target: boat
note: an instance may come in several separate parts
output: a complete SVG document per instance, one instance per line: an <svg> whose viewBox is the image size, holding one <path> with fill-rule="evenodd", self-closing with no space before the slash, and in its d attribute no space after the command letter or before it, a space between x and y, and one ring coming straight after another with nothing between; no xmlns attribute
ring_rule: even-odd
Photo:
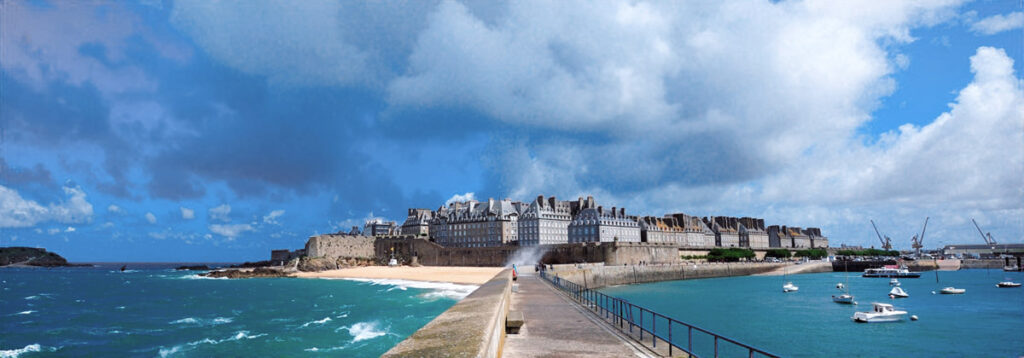
<svg viewBox="0 0 1024 358"><path fill-rule="evenodd" d="M889 296L893 298L905 298L909 297L909 294L905 292L902 288L898 287L893 287L893 289L889 292Z"/></svg>
<svg viewBox="0 0 1024 358"><path fill-rule="evenodd" d="M1003 270L1009 272L1021 271L1019 267L1015 265L1011 265L1007 266L1005 266L1004 265Z"/></svg>
<svg viewBox="0 0 1024 358"><path fill-rule="evenodd" d="M961 294L965 293L966 289L960 289L952 287L946 287L942 289L941 288L940 293L945 294Z"/></svg>
<svg viewBox="0 0 1024 358"><path fill-rule="evenodd" d="M997 284L997 287L1002 288L1006 288L1021 287L1021 283L1018 283L1010 281L1005 281Z"/></svg>
<svg viewBox="0 0 1024 358"><path fill-rule="evenodd" d="M891 287L892 286L900 286L901 284L897 278L892 278L889 283Z"/></svg>
<svg viewBox="0 0 1024 358"><path fill-rule="evenodd" d="M837 296L832 294L832 298L835 303L846 304L857 304L854 300L854 296L851 295L846 293Z"/></svg>
<svg viewBox="0 0 1024 358"><path fill-rule="evenodd" d="M894 265L887 265L881 268L872 268L866 269L862 277L871 277L875 278L879 277L898 278L919 278L921 274L918 272L910 272L905 266L897 267Z"/></svg>
<svg viewBox="0 0 1024 358"><path fill-rule="evenodd" d="M893 322L901 321L907 313L906 311L896 310L891 304L879 303L873 303L873 311L861 312L857 312L851 317L853 321L861 323L870 323Z"/></svg>
<svg viewBox="0 0 1024 358"><path fill-rule="evenodd" d="M787 282L787 283L783 285L783 292L786 293L791 292L795 292L799 290L799 287L795 285L791 282Z"/></svg>
<svg viewBox="0 0 1024 358"><path fill-rule="evenodd" d="M120 269L121 273L122 272L126 271L127 266L125 265L123 265Z"/></svg>

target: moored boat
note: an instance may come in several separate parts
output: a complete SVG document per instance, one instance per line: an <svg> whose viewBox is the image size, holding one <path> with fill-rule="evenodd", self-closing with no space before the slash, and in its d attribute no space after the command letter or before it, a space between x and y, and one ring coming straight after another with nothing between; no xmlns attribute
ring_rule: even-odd
<svg viewBox="0 0 1024 358"><path fill-rule="evenodd" d="M787 283L783 285L783 292L785 293L798 291L799 287L795 285L791 282L787 282Z"/></svg>
<svg viewBox="0 0 1024 358"><path fill-rule="evenodd" d="M966 290L964 289L952 287L946 287L942 289L941 288L940 293L945 294L962 294L966 292Z"/></svg>
<svg viewBox="0 0 1024 358"><path fill-rule="evenodd" d="M905 292L902 288L898 287L893 287L893 289L889 292L889 296L893 298L905 298L909 297L909 294Z"/></svg>
<svg viewBox="0 0 1024 358"><path fill-rule="evenodd" d="M896 322L902 320L907 313L906 311L896 310L891 304L879 303L875 302L872 311L862 312L857 312L850 318L856 322L868 323Z"/></svg>
<svg viewBox="0 0 1024 358"><path fill-rule="evenodd" d="M1018 283L1010 281L1004 281L997 284L997 287L1002 288L1006 288L1021 287L1021 283Z"/></svg>
<svg viewBox="0 0 1024 358"><path fill-rule="evenodd" d="M919 278L921 274L918 272L911 272L905 267L897 267L894 265L886 265L885 267L879 268L872 268L866 269L862 277L871 277L878 278L876 277L895 278Z"/></svg>
<svg viewBox="0 0 1024 358"><path fill-rule="evenodd" d="M832 298L835 303L846 304L857 304L854 300L854 296L845 293L837 296L832 294Z"/></svg>
<svg viewBox="0 0 1024 358"><path fill-rule="evenodd" d="M901 284L897 278L892 278L889 283L891 287L892 286L900 286L900 284Z"/></svg>

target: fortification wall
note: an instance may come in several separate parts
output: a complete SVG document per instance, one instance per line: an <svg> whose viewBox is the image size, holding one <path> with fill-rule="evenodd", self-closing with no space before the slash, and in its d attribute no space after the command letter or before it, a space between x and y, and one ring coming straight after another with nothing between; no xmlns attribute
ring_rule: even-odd
<svg viewBox="0 0 1024 358"><path fill-rule="evenodd" d="M606 265L614 266L617 265L633 265L642 263L651 264L670 264L679 262L679 247L674 244L650 243L618 243L604 244L604 261Z"/></svg>
<svg viewBox="0 0 1024 358"><path fill-rule="evenodd" d="M1002 269L1005 264L1004 259L962 259L960 268L965 269L979 268L982 269ZM1016 259L1011 260L1011 264L1016 264Z"/></svg>
<svg viewBox="0 0 1024 358"><path fill-rule="evenodd" d="M582 269L554 270L551 274L587 287L596 288L613 285L630 284L676 280L721 277L749 275L771 271L782 266L784 264L766 263L718 263L714 264L688 265L661 265L639 266L635 265L590 267Z"/></svg>
<svg viewBox="0 0 1024 358"><path fill-rule="evenodd" d="M367 236L327 234L311 237L307 242L305 250L306 256L311 257L322 257L330 259L345 258L375 259L374 246L375 238Z"/></svg>

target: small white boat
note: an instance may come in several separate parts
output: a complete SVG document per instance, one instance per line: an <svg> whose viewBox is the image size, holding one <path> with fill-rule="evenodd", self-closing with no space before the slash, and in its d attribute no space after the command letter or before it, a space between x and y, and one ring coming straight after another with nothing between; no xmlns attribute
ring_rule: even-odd
<svg viewBox="0 0 1024 358"><path fill-rule="evenodd" d="M1021 287L1021 283L1018 283L1010 281L1005 281L997 284L997 287L1002 288L1006 288Z"/></svg>
<svg viewBox="0 0 1024 358"><path fill-rule="evenodd" d="M941 289L940 293L945 294L961 294L965 293L966 289L960 289L952 287L946 287L942 289Z"/></svg>
<svg viewBox="0 0 1024 358"><path fill-rule="evenodd" d="M900 286L901 284L897 278L892 278L889 283L891 287L892 286Z"/></svg>
<svg viewBox="0 0 1024 358"><path fill-rule="evenodd" d="M845 293L838 296L832 294L832 298L835 303L846 304L857 304L854 300L854 296Z"/></svg>
<svg viewBox="0 0 1024 358"><path fill-rule="evenodd" d="M909 294L907 293L901 288L897 286L898 287L893 287L893 289L889 292L889 296L895 298L905 298L909 297Z"/></svg>
<svg viewBox="0 0 1024 358"><path fill-rule="evenodd" d="M836 288L841 290L845 288L845 285L842 283L837 283L836 286Z"/></svg>
<svg viewBox="0 0 1024 358"><path fill-rule="evenodd" d="M795 285L791 282L787 282L787 283L783 285L783 292L786 293L791 292L795 292L799 290L799 287Z"/></svg>
<svg viewBox="0 0 1024 358"><path fill-rule="evenodd" d="M856 322L865 323L896 322L901 320L908 313L905 311L896 310L892 305L883 303L873 303L873 310L866 312L856 312L851 318Z"/></svg>

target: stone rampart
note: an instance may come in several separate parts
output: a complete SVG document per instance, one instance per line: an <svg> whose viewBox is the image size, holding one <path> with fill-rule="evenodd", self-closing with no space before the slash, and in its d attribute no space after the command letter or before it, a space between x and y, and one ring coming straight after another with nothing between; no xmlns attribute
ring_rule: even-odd
<svg viewBox="0 0 1024 358"><path fill-rule="evenodd" d="M689 265L678 264L674 265L649 265L597 266L578 269L554 270L549 273L586 287L595 288L614 285L643 283L676 280L751 275L771 271L782 266L782 264L770 263L715 263L711 264Z"/></svg>
<svg viewBox="0 0 1024 358"><path fill-rule="evenodd" d="M960 268L965 269L971 269L975 268L984 269L1001 269L1004 267L1005 263L1003 259L962 259ZM1015 264L1015 259L1010 262Z"/></svg>
<svg viewBox="0 0 1024 358"><path fill-rule="evenodd" d="M385 353L383 357L499 357L506 336L504 327L509 307L512 282L510 269L506 269L413 334Z"/></svg>
<svg viewBox="0 0 1024 358"><path fill-rule="evenodd" d="M375 259L374 246L375 237L352 235L326 234L311 237L307 242L305 249L306 256L315 258L320 257L332 260L342 258Z"/></svg>

